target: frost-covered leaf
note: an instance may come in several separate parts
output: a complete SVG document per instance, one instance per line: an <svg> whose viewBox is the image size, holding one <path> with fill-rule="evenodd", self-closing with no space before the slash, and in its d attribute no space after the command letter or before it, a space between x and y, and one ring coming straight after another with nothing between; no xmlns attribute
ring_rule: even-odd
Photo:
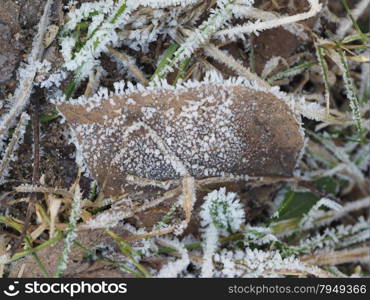
<svg viewBox="0 0 370 300"><path fill-rule="evenodd" d="M253 85L242 78L235 78L225 81L218 78L209 78L202 82L189 82L181 86L173 87L165 84L158 86L131 88L125 91L117 84L116 94L109 94L107 90L101 90L91 99L80 99L69 102L59 102L58 108L72 127L75 138L75 143L79 152L78 160L85 161L91 174L100 186L104 186L106 195L124 194L130 184L125 180L128 174L142 178L160 181L181 178L185 172L196 178L219 177L231 175L264 176L291 176L303 145L302 129L292 109L292 104L285 94Z"/></svg>

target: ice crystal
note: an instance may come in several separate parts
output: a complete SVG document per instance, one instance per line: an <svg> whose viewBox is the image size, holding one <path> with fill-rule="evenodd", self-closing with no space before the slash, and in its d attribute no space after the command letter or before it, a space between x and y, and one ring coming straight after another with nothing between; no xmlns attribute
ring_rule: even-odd
<svg viewBox="0 0 370 300"><path fill-rule="evenodd" d="M210 17L205 21L191 34L174 54L172 59L171 59L166 67L156 75L160 78L165 78L167 74L171 72L176 64L191 56L195 49L199 48L199 46L207 42L215 32L227 22L232 16L232 5L234 2L234 0L217 0L218 8L211 11ZM253 1L247 1L245 5L250 6L253 4Z"/></svg>
<svg viewBox="0 0 370 300"><path fill-rule="evenodd" d="M212 223L218 228L224 232L232 233L238 231L240 227L245 221L245 214L244 209L239 200L236 194L231 192L227 193L225 188L221 188L220 190L216 190L210 193L205 197L205 201L202 207L200 215L202 219L202 226L206 226Z"/></svg>
<svg viewBox="0 0 370 300"><path fill-rule="evenodd" d="M243 251L241 250L231 251L224 249L218 254L216 254L214 259L217 263L222 264L222 268L216 272L216 277L256 277L277 276L280 270L284 270L299 271L310 274L319 274L319 268L308 266L292 256L285 258L283 258L279 252L275 251L265 252L257 249L253 249L248 248Z"/></svg>
<svg viewBox="0 0 370 300"><path fill-rule="evenodd" d="M23 112L21 116L18 124L13 134L10 142L6 149L4 154L1 158L0 165L0 184L4 184L5 178L8 174L9 170L10 161L15 161L17 157L16 158L15 150L16 152L18 146L23 142L23 137L26 129L26 125L30 119L30 117L27 113Z"/></svg>
<svg viewBox="0 0 370 300"><path fill-rule="evenodd" d="M157 12L153 18L144 18L140 19L130 16L140 7L150 7L158 9L170 6L168 5L178 6L182 8L194 4L199 1L191 0L178 0L158 1L142 0L138 1L128 0L123 0L115 2L111 0L82 3L80 7L68 14L69 20L64 27L61 42L61 52L65 60L65 67L69 70L77 72L80 79L88 76L92 69L100 64L98 59L101 53L106 51L108 46L116 46L123 42L138 50L140 48L147 52L149 43L156 40L159 34L167 33L167 26L159 25L158 17L161 17L161 11ZM87 35L87 39L80 49L76 49L77 40L73 33L82 21L89 23ZM121 39L117 33L117 29L126 30L125 26L131 24L131 30L130 34ZM155 30L151 30L152 24L146 24L148 19L157 25ZM177 15L173 15L170 20L175 20ZM170 25L168 19L163 22ZM145 27L147 27L148 32L145 32ZM171 24L175 28L177 24Z"/></svg>
<svg viewBox="0 0 370 300"><path fill-rule="evenodd" d="M216 36L221 38L226 36L232 39L237 38L243 38L243 34L248 34L253 33L257 34L261 31L296 22L304 20L314 16L321 10L322 6L319 2L319 0L309 0L310 6L310 11L291 16L287 16L276 19L265 21L258 20L254 23L250 22L246 23L248 24L238 25L231 28L221 30L217 32Z"/></svg>
<svg viewBox="0 0 370 300"><path fill-rule="evenodd" d="M270 228L262 227L257 227L248 225L245 229L245 233L244 238L247 243L258 245L262 245L269 244L273 242L277 241L277 237L273 234L271 229Z"/></svg>
<svg viewBox="0 0 370 300"><path fill-rule="evenodd" d="M309 253L320 250L321 251L325 250L341 248L365 241L370 239L370 227L369 220L365 220L362 216L359 220L355 225L340 225L333 228L326 228L322 233L318 233L315 235L306 239L300 240L300 247L308 249L306 251Z"/></svg>
<svg viewBox="0 0 370 300"><path fill-rule="evenodd" d="M244 209L237 198L236 193L226 193L226 188L221 188L220 190L216 190L208 194L205 198L204 204L202 205L202 209L199 215L201 218L201 225L205 228L203 234L204 245L203 254L203 262L201 271L202 277L212 277L213 273L213 263L212 259L217 249L218 243L219 231L224 234L238 231L240 227L245 221L245 214Z"/></svg>
<svg viewBox="0 0 370 300"><path fill-rule="evenodd" d="M162 278L170 278L177 277L180 273L186 269L190 262L189 256L187 251L184 247L182 243L181 243L176 239L171 240L167 239L161 239L162 241L178 251L179 255L180 253L181 258L167 264L163 267L162 267L157 276L157 277Z"/></svg>
<svg viewBox="0 0 370 300"><path fill-rule="evenodd" d="M76 230L77 226L78 219L80 218L80 212L81 208L82 196L78 185L75 189L74 198L72 203L71 214L70 212L69 222L65 239L64 247L56 271L56 276L59 277L67 267L69 257L73 243L77 236Z"/></svg>
<svg viewBox="0 0 370 300"><path fill-rule="evenodd" d="M301 220L300 224L301 228L306 228L310 227L312 222L322 213L322 209L321 211L320 208L325 207L337 212L342 210L342 206L335 202L331 200L326 198L322 198L313 206L305 217Z"/></svg>
<svg viewBox="0 0 370 300"><path fill-rule="evenodd" d="M43 38L48 26L51 7L53 3L53 0L48 0L45 5L43 14L38 25L38 30L32 42L32 49L25 65L19 69L19 85L14 93L13 99L15 100L9 112L3 115L0 119L0 148L3 140L8 130L14 123L17 118L23 111L28 102L33 86L33 82L38 70L42 64L42 54L44 49L43 44Z"/></svg>

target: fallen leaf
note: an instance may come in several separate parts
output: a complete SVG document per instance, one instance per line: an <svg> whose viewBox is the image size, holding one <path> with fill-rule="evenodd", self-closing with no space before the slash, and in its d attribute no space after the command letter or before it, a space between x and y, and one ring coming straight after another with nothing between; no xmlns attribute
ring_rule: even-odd
<svg viewBox="0 0 370 300"><path fill-rule="evenodd" d="M102 90L91 99L82 99L57 104L58 109L69 123L75 136L75 143L79 153L78 160L84 160L92 176L104 190L106 196L115 196L123 194L133 188L133 183L126 180L127 175L159 181L181 178L184 170L197 179L233 175L291 177L304 143L301 125L291 107L288 96L275 90L269 90L253 85L241 78L224 81L219 78L197 82L192 82L175 88L167 85L146 88L140 87L123 91L122 87L114 94L108 95L107 91Z"/></svg>

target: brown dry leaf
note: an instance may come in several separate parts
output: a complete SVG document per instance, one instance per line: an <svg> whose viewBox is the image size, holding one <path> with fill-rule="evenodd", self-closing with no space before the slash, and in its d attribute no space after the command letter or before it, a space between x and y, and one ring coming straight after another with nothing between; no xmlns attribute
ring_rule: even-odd
<svg viewBox="0 0 370 300"><path fill-rule="evenodd" d="M243 79L213 80L189 84L175 88L170 86L133 89L125 92L121 91L109 96L103 92L91 99L59 103L57 107L67 120L72 128L75 136L75 143L93 177L103 189L106 196L116 196L135 190L136 186L126 180L127 175L159 181L179 179L184 170L173 164L172 156L181 161L189 175L197 179L233 175L290 177L296 165L298 156L303 146L303 136L300 124L289 105L288 96L282 93L254 86Z"/></svg>

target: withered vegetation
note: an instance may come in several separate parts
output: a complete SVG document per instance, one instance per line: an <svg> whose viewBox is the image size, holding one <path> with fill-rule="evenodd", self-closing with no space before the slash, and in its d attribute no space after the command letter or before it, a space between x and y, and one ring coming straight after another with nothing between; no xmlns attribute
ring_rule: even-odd
<svg viewBox="0 0 370 300"><path fill-rule="evenodd" d="M369 175L370 153L369 133L370 83L369 29L370 1L284 0L85 0L78 1L57 0L4 0L0 14L0 226L0 277L263 277L267 276L324 277L367 277L370 273Z"/></svg>

